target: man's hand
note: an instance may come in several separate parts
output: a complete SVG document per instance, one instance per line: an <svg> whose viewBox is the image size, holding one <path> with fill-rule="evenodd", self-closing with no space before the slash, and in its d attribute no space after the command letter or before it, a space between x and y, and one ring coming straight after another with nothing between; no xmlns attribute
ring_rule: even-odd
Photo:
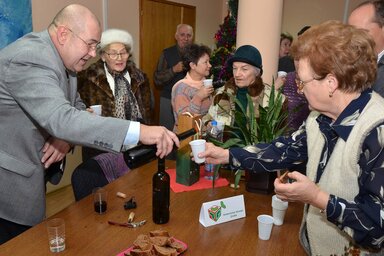
<svg viewBox="0 0 384 256"><path fill-rule="evenodd" d="M93 114L94 112L95 111L91 108L86 108L86 111Z"/></svg>
<svg viewBox="0 0 384 256"><path fill-rule="evenodd" d="M183 65L181 61L179 62L175 65L172 67L172 69L174 73L178 73L183 71Z"/></svg>
<svg viewBox="0 0 384 256"><path fill-rule="evenodd" d="M146 145L151 145L156 144L157 148L156 156L162 158L169 154L173 149L174 143L178 147L180 146L179 141L176 135L172 132L161 126L149 126L140 124L140 136L139 141Z"/></svg>
<svg viewBox="0 0 384 256"><path fill-rule="evenodd" d="M55 138L52 137L48 139L48 140L44 145L42 151L44 154L41 160L41 161L44 165L45 168L47 168L52 164L59 161L63 160L63 159L70 149L71 148L70 144L62 140Z"/></svg>

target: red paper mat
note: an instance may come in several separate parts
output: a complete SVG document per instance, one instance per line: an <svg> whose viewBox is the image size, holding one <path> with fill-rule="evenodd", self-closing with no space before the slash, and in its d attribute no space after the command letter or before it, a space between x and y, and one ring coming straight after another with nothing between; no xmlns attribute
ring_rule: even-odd
<svg viewBox="0 0 384 256"><path fill-rule="evenodd" d="M174 169L167 169L166 171L170 176L170 186L174 193L203 189L212 188L212 180L208 180L204 178L204 168L201 168L200 173L200 178L197 182L190 186L183 185L178 183L176 183L176 170ZM229 183L227 179L223 178L218 178L220 179L215 180L215 187L220 187L227 186Z"/></svg>

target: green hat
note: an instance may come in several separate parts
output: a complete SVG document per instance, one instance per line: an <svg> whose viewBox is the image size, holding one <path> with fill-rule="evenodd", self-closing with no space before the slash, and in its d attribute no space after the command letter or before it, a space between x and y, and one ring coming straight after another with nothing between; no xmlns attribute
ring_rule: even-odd
<svg viewBox="0 0 384 256"><path fill-rule="evenodd" d="M231 68L234 61L235 62L242 62L247 63L260 69L260 75L261 75L263 71L262 66L262 58L260 53L258 49L253 46L249 45L243 45L237 49L234 55L228 60L227 64L229 68Z"/></svg>

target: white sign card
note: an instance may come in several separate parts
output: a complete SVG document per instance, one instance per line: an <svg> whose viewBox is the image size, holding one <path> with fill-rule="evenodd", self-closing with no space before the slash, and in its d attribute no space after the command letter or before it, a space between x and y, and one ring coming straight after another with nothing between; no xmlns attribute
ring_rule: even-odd
<svg viewBox="0 0 384 256"><path fill-rule="evenodd" d="M207 227L222 223L246 217L245 207L243 195L236 196L222 199L203 203L200 211L199 222L205 227Z"/></svg>

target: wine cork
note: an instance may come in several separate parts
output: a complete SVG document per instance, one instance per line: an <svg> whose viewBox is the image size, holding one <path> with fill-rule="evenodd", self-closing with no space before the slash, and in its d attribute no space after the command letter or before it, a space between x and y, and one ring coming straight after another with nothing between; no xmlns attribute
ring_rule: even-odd
<svg viewBox="0 0 384 256"><path fill-rule="evenodd" d="M134 222L133 221L135 214L136 213L132 212L129 214L128 221L128 223Z"/></svg>
<svg viewBox="0 0 384 256"><path fill-rule="evenodd" d="M125 194L121 192L117 192L116 195L121 198L126 198L126 194Z"/></svg>
<svg viewBox="0 0 384 256"><path fill-rule="evenodd" d="M279 180L284 183L286 183L288 179L287 175L289 172L290 171L286 171L284 174L280 175Z"/></svg>

